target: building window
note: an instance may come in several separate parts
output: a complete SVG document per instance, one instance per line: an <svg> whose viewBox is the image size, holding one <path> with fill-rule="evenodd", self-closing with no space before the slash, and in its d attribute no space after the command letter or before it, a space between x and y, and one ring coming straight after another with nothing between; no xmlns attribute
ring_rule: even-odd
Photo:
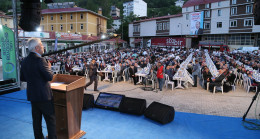
<svg viewBox="0 0 260 139"><path fill-rule="evenodd" d="M188 7L186 7L186 13L188 11Z"/></svg>
<svg viewBox="0 0 260 139"><path fill-rule="evenodd" d="M43 24L41 28L42 30L43 32L44 30L44 26Z"/></svg>
<svg viewBox="0 0 260 139"><path fill-rule="evenodd" d="M231 10L231 15L236 15L237 13L237 7L232 7Z"/></svg>
<svg viewBox="0 0 260 139"><path fill-rule="evenodd" d="M209 8L209 4L205 4L205 8Z"/></svg>
<svg viewBox="0 0 260 139"><path fill-rule="evenodd" d="M210 16L210 11L205 11L205 18L209 18Z"/></svg>
<svg viewBox="0 0 260 139"><path fill-rule="evenodd" d="M73 24L70 24L70 29L73 30Z"/></svg>
<svg viewBox="0 0 260 139"><path fill-rule="evenodd" d="M80 16L82 20L84 17L82 12Z"/></svg>
<svg viewBox="0 0 260 139"><path fill-rule="evenodd" d="M63 15L60 15L60 20L64 19L63 18Z"/></svg>
<svg viewBox="0 0 260 139"><path fill-rule="evenodd" d="M80 29L83 29L83 24L81 24L80 27Z"/></svg>
<svg viewBox="0 0 260 139"><path fill-rule="evenodd" d="M60 25L60 30L63 30L63 25Z"/></svg>
<svg viewBox="0 0 260 139"><path fill-rule="evenodd" d="M238 2L236 0L232 0L232 4L236 4Z"/></svg>
<svg viewBox="0 0 260 139"><path fill-rule="evenodd" d="M171 29L170 28L170 24L171 23L167 22L167 30Z"/></svg>
<svg viewBox="0 0 260 139"><path fill-rule="evenodd" d="M221 10L218 10L218 16L221 16Z"/></svg>
<svg viewBox="0 0 260 139"><path fill-rule="evenodd" d="M54 27L53 29L53 25L51 25L51 31L53 31Z"/></svg>
<svg viewBox="0 0 260 139"><path fill-rule="evenodd" d="M230 34L232 35L228 36L227 43L229 45L254 45L255 40L253 39L255 39L253 35L249 34Z"/></svg>
<svg viewBox="0 0 260 139"><path fill-rule="evenodd" d="M222 6L221 5L221 2L218 2L218 7Z"/></svg>
<svg viewBox="0 0 260 139"><path fill-rule="evenodd" d="M186 14L186 20L189 20L189 14Z"/></svg>
<svg viewBox="0 0 260 139"><path fill-rule="evenodd" d="M204 23L204 29L210 29L210 23Z"/></svg>
<svg viewBox="0 0 260 139"><path fill-rule="evenodd" d="M71 14L70 17L70 19L73 19L73 14Z"/></svg>
<svg viewBox="0 0 260 139"><path fill-rule="evenodd" d="M6 17L5 20L6 21L7 21Z"/></svg>
<svg viewBox="0 0 260 139"><path fill-rule="evenodd" d="M195 8L195 10L198 10L199 9L199 5L196 5Z"/></svg>
<svg viewBox="0 0 260 139"><path fill-rule="evenodd" d="M252 26L253 24L253 20L251 19L245 19L244 22L244 26Z"/></svg>
<svg viewBox="0 0 260 139"><path fill-rule="evenodd" d="M247 0L247 2L252 2L252 0Z"/></svg>
<svg viewBox="0 0 260 139"><path fill-rule="evenodd" d="M217 28L222 28L222 22L217 22Z"/></svg>
<svg viewBox="0 0 260 139"><path fill-rule="evenodd" d="M140 32L140 26L134 26L134 32Z"/></svg>
<svg viewBox="0 0 260 139"><path fill-rule="evenodd" d="M51 17L51 20L53 20L53 16L51 15L50 19Z"/></svg>
<svg viewBox="0 0 260 139"><path fill-rule="evenodd" d="M246 13L252 13L253 7L252 5L247 5L246 8Z"/></svg>
<svg viewBox="0 0 260 139"><path fill-rule="evenodd" d="M237 27L237 21L235 20L231 21L230 22L230 27Z"/></svg>
<svg viewBox="0 0 260 139"><path fill-rule="evenodd" d="M42 21L44 20L44 16L41 17Z"/></svg>

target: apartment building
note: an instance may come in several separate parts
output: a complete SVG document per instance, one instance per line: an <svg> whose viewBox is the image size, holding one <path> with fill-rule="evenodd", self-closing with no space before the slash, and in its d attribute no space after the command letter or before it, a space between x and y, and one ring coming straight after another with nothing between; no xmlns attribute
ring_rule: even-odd
<svg viewBox="0 0 260 139"><path fill-rule="evenodd" d="M5 14L4 12L0 11L0 25L2 25L7 26L7 27L12 29L13 27L13 17Z"/></svg>
<svg viewBox="0 0 260 139"><path fill-rule="evenodd" d="M236 48L248 46L260 46L260 25L253 25L254 17L252 12L253 8L253 0L189 0L183 5L182 10L182 14L166 16L142 20L129 24L129 35L132 47L141 44L145 46L147 41L152 40L153 45L153 38L181 38L185 39L186 43L186 47L196 47L203 43L204 44L212 45L217 44L228 45L231 49ZM200 34L195 34L194 29L196 30L196 26L201 30ZM134 40L142 40L140 42Z"/></svg>
<svg viewBox="0 0 260 139"><path fill-rule="evenodd" d="M107 20L108 18L102 15L102 12L96 13L92 11L78 7L72 7L66 8L68 7L62 8L58 7L56 8L50 9L46 9L42 10L41 27L43 31L56 32L72 33L79 34L87 35L98 36L104 33L106 33L107 29Z"/></svg>
<svg viewBox="0 0 260 139"><path fill-rule="evenodd" d="M113 18L116 17L120 17L120 9L115 6L111 6L110 16Z"/></svg>
<svg viewBox="0 0 260 139"><path fill-rule="evenodd" d="M147 3L142 0L134 0L130 1L123 3L123 16L128 16L132 13L138 16L139 17L146 17L147 15Z"/></svg>

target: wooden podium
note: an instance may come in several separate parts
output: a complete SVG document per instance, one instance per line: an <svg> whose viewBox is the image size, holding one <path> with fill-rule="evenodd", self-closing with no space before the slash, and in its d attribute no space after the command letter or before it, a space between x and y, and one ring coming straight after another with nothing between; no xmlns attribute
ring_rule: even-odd
<svg viewBox="0 0 260 139"><path fill-rule="evenodd" d="M87 133L81 130L80 131L81 125L82 110L83 104L84 89L85 83L85 78L80 76L68 75L59 74L55 74L52 81L51 82L51 88L53 92L54 102L56 121L56 126L57 138L60 139L78 139L82 136L86 134Z"/></svg>

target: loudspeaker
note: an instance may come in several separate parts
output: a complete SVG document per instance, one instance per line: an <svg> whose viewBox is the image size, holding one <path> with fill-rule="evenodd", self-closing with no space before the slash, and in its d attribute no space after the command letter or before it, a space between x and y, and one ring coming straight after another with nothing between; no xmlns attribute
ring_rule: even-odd
<svg viewBox="0 0 260 139"><path fill-rule="evenodd" d="M135 98L126 97L124 98L123 98L122 102L119 108L119 111L125 113L133 114L138 115L142 115L144 112L146 108L146 101L145 99L141 99Z"/></svg>
<svg viewBox="0 0 260 139"><path fill-rule="evenodd" d="M175 111L173 107L171 106L166 105L161 103L156 102L152 102L146 110L144 114L145 116L146 117L153 120L157 121L163 124L169 123L169 122L173 121L175 115Z"/></svg>
<svg viewBox="0 0 260 139"><path fill-rule="evenodd" d="M253 11L254 13L254 24L256 25L260 25L260 1L259 0L255 0L254 5Z"/></svg>
<svg viewBox="0 0 260 139"><path fill-rule="evenodd" d="M95 107L94 106L94 98L93 94L84 94L83 101L83 109L87 109Z"/></svg>
<svg viewBox="0 0 260 139"><path fill-rule="evenodd" d="M25 31L36 31L39 26L40 28L41 14L41 4L40 2L36 3L29 3L25 2L19 6L21 6L21 15L19 23L19 26Z"/></svg>

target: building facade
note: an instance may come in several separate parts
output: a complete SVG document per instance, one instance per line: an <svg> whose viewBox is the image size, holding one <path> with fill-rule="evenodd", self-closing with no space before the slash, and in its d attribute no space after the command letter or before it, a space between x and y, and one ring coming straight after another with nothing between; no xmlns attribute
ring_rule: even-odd
<svg viewBox="0 0 260 139"><path fill-rule="evenodd" d="M88 35L99 36L107 31L107 20L108 18L92 11L78 7L71 7L73 8L68 8L46 9L42 10L41 27L43 31L56 32L72 33L79 34Z"/></svg>
<svg viewBox="0 0 260 139"><path fill-rule="evenodd" d="M153 38L164 37L182 37L186 39L186 47L196 47L202 44L209 44L220 43L224 45L228 45L232 49L249 46L249 47L256 46L260 46L260 25L254 25L253 6L253 0L188 0L182 8L182 14L177 15L173 15L148 19L142 20L129 24L129 35L132 47L136 44L137 40L142 40L141 44L145 45L147 41ZM197 28L196 24L198 21L198 27L202 30L200 34L195 34L191 30Z"/></svg>
<svg viewBox="0 0 260 139"><path fill-rule="evenodd" d="M147 3L142 0L135 0L131 1L123 3L123 15L125 16L129 16L132 12L135 16L136 15L139 17L146 17L147 15Z"/></svg>
<svg viewBox="0 0 260 139"><path fill-rule="evenodd" d="M7 26L7 27L12 29L13 27L13 17L11 16L5 15L5 13L1 11L0 12L0 25L2 25Z"/></svg>
<svg viewBox="0 0 260 139"><path fill-rule="evenodd" d="M178 0L175 2L175 6L177 6L182 7L184 3L184 1L182 0Z"/></svg>
<svg viewBox="0 0 260 139"><path fill-rule="evenodd" d="M111 6L110 16L113 18L120 17L120 9L115 6Z"/></svg>

